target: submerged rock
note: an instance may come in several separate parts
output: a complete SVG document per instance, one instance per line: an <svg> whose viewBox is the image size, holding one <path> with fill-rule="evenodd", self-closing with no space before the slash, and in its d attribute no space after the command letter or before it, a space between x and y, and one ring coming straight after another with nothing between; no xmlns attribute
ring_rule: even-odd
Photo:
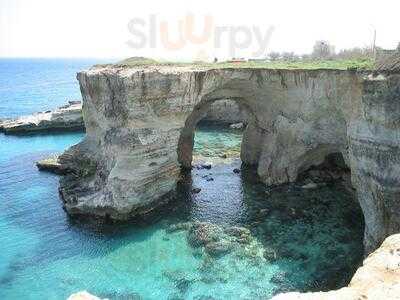
<svg viewBox="0 0 400 300"><path fill-rule="evenodd" d="M192 223L188 222L184 222L182 223L172 224L168 227L166 231L169 233L175 232L177 231L190 230L192 226Z"/></svg>
<svg viewBox="0 0 400 300"><path fill-rule="evenodd" d="M196 194L201 192L201 188L193 188L192 191L192 193Z"/></svg>
<svg viewBox="0 0 400 300"><path fill-rule="evenodd" d="M237 168L235 168L234 170L233 168L233 173L238 174L242 171L241 170Z"/></svg>
<svg viewBox="0 0 400 300"><path fill-rule="evenodd" d="M205 251L210 255L214 257L219 257L230 252L231 251L233 247L231 242L225 241L219 241L215 242L210 242L205 245Z"/></svg>
<svg viewBox="0 0 400 300"><path fill-rule="evenodd" d="M188 274L179 270L170 271L168 270L163 272L163 275L167 278L172 282L179 292L180 297L186 293L190 287L196 280L196 279L191 277L190 274Z"/></svg>
<svg viewBox="0 0 400 300"><path fill-rule="evenodd" d="M212 168L212 164L208 163L203 163L205 164L201 164L200 167L199 165L200 169L207 169L208 170Z"/></svg>
<svg viewBox="0 0 400 300"><path fill-rule="evenodd" d="M267 260L267 261L272 262L276 261L278 257L277 258L277 254L275 250L268 248L264 249L263 257Z"/></svg>
<svg viewBox="0 0 400 300"><path fill-rule="evenodd" d="M348 300L358 300L362 299L377 300L396 300L400 299L400 234L396 234L386 238L382 245L365 259L363 265L356 272L348 286L334 291L310 293L298 293L296 292L276 295L272 300L335 300L339 299Z"/></svg>
<svg viewBox="0 0 400 300"><path fill-rule="evenodd" d="M236 237L250 236L251 233L250 230L244 227L232 226L234 227L229 227L225 229L225 233L226 233L229 235Z"/></svg>
<svg viewBox="0 0 400 300"><path fill-rule="evenodd" d="M195 247L204 246L209 243L218 241L221 238L222 230L219 226L210 223L202 222L200 223L195 223L189 231L188 234L188 241L191 246Z"/></svg>
<svg viewBox="0 0 400 300"><path fill-rule="evenodd" d="M0 131L4 131L5 134L22 133L57 130L59 131L72 130L84 130L84 123L82 113L82 103L79 101L70 101L67 105L62 106L55 110L38 113L28 116L23 116L13 120L7 120L0 122Z"/></svg>

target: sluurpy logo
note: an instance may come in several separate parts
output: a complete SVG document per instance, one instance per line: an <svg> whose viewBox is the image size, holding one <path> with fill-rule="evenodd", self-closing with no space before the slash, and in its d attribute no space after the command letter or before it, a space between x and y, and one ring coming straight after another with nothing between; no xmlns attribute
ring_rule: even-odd
<svg viewBox="0 0 400 300"><path fill-rule="evenodd" d="M196 15L189 13L173 24L166 20L158 20L157 15L153 14L146 19L140 18L134 18L129 21L128 26L129 33L133 36L126 42L128 46L135 49L154 48L162 48L168 51L178 51L186 48L195 46L202 53L202 57L211 50L216 49L223 49L229 57L236 57L239 51L248 49L247 56L255 58L265 57L267 52L270 41L275 28L272 25L265 29L258 26L222 26L217 24L213 16L209 15L203 16L202 25L202 30L196 27ZM177 32L172 31L177 28Z"/></svg>

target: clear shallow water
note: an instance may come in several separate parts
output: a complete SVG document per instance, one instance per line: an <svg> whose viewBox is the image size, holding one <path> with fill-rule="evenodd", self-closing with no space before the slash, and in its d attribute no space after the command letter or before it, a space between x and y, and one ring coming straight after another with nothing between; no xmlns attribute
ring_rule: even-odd
<svg viewBox="0 0 400 300"><path fill-rule="evenodd" d="M344 285L362 256L362 215L357 205L353 205L351 197L339 185L327 186L317 190L305 191L293 185L284 186L271 191L259 184L252 170L243 170L239 175L232 171L241 165L236 159L218 159L224 163L213 166L211 170L195 169L179 186L177 198L166 211L160 211L153 216L151 223L140 222L128 224L93 224L69 219L62 209L58 194L58 176L37 171L33 161L64 150L81 139L84 134L70 133L32 136L0 136L0 242L2 249L0 256L0 299L64 299L74 292L83 290L112 299L265 299L280 291L324 289ZM220 228L228 228L233 225L247 227L250 231L249 243L235 244L229 253L218 258L210 256L203 247L194 247L188 242L189 230L170 230L176 225L201 221L215 224ZM227 153L237 153L240 145L240 133L213 127L200 129L196 134L195 154L209 160ZM17 113L12 104L5 115ZM197 195L191 192L193 187L202 188Z"/></svg>

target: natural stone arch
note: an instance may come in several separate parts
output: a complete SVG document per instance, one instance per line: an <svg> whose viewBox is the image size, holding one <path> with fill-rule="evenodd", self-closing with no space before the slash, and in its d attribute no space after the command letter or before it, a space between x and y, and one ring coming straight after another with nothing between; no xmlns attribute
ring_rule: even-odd
<svg viewBox="0 0 400 300"><path fill-rule="evenodd" d="M60 190L67 211L73 214L90 214L120 219L135 216L161 205L163 196L174 190L179 179L180 166L177 152L180 136L187 120L197 106L214 99L241 98L254 112L254 126L249 128L242 141L250 151L242 151L242 160L257 165L257 173L267 186L296 180L303 161L307 162L310 152L322 145L336 146L349 162L352 173L352 180L365 217L365 243L367 252L375 249L387 235L400 231L400 121L400 74L369 75L361 72L333 70L279 70L238 68L204 69L157 67L145 67L100 66L78 74L82 94L86 137L83 142L67 151L59 160L74 174L62 180Z"/></svg>
<svg viewBox="0 0 400 300"><path fill-rule="evenodd" d="M235 102L239 105L241 109L246 111L247 119L246 121L247 125L243 133L241 148L241 158L243 163L252 164L253 161L246 159L252 156L249 153L249 143L243 142L253 129L255 125L255 114L252 110L251 106L247 103L245 98L241 97L224 98L210 98L207 94L202 101L194 107L192 112L185 121L185 124L181 131L179 138L177 151L178 155L178 161L183 168L191 168L193 155L194 135L198 122L202 120L212 104L218 101L230 100Z"/></svg>

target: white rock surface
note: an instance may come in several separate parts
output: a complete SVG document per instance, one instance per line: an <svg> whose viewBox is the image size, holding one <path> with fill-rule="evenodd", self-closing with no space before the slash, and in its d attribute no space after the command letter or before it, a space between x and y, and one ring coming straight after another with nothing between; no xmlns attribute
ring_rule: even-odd
<svg viewBox="0 0 400 300"><path fill-rule="evenodd" d="M318 188L318 185L316 183L312 182L307 184L302 186L303 189L314 189Z"/></svg>
<svg viewBox="0 0 400 300"><path fill-rule="evenodd" d="M243 122L239 122L239 123L232 124L231 123L230 128L235 129L242 129L244 126Z"/></svg>

